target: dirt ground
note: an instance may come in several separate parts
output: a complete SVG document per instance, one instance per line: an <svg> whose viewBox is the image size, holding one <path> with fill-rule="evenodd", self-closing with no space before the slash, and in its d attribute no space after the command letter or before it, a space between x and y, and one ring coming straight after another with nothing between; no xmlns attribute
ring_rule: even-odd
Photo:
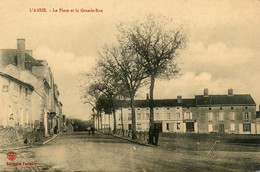
<svg viewBox="0 0 260 172"><path fill-rule="evenodd" d="M156 147L143 146L136 144L108 135L98 133L93 136L83 132L78 133L68 134L58 136L56 139L44 146L38 146L23 150L16 151L17 155L17 162L23 161L30 162L36 162L35 166L24 167L20 166L6 166L5 163L8 162L6 155L7 152L0 153L0 169L4 169L3 171L27 170L34 171L121 171L174 171L255 171L260 170L260 151L245 151L246 147L241 151L214 150L214 155L208 150L200 148L196 150L186 149L174 149L170 147L164 147L162 143L163 136L161 139L160 146ZM198 147L203 147L203 142L201 141ZM224 145L224 141L221 143Z"/></svg>

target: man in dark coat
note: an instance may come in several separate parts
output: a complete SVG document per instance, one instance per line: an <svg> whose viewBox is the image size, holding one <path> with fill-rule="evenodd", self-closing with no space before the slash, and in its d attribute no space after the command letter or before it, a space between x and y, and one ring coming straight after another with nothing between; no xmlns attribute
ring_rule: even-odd
<svg viewBox="0 0 260 172"><path fill-rule="evenodd" d="M155 145L157 146L158 145L159 133L159 127L156 125L154 126L153 135L155 139Z"/></svg>
<svg viewBox="0 0 260 172"><path fill-rule="evenodd" d="M92 125L91 128L92 135L94 135L95 129L94 125L93 127Z"/></svg>

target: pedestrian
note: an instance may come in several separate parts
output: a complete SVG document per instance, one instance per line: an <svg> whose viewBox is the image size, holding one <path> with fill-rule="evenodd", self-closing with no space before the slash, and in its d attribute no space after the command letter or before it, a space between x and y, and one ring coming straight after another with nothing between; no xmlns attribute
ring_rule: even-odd
<svg viewBox="0 0 260 172"><path fill-rule="evenodd" d="M155 140L154 144L157 146L158 146L159 132L159 128L156 124L154 127L153 134L154 139L152 140L156 139Z"/></svg>
<svg viewBox="0 0 260 172"><path fill-rule="evenodd" d="M91 131L93 136L95 132L95 127L93 126L91 126Z"/></svg>

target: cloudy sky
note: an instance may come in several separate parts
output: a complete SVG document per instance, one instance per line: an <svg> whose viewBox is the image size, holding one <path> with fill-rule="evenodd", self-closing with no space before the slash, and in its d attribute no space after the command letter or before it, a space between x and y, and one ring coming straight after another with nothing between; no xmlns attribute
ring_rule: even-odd
<svg viewBox="0 0 260 172"><path fill-rule="evenodd" d="M148 0L79 0L75 1L61 0L26 0L22 1L16 0L1 0L0 5L0 48L16 48L16 38L26 38L26 49L32 49L34 57L38 59L47 59L52 69L61 94L60 98L64 105L63 111L66 115L88 120L90 113L89 107L80 101L80 92L77 87L80 72L89 72L96 62L97 50L105 43L109 44L115 41L116 31L115 25L120 22L139 17L148 13L158 13L170 17L175 21L183 23L188 26L190 38L188 47L181 55L182 77L168 81L157 81L155 89L155 98L175 98L178 94L186 98L192 98L196 94L202 94L204 88L208 88L211 94L226 94L228 88L233 88L235 94L251 94L259 106L260 101L260 5L260 1L256 0L252 1L228 0L219 1L185 0L156 0L152 1ZM51 12L55 9L101 9L103 13L77 13ZM36 13L30 12L30 8L47 8L47 13ZM144 88L144 92L148 92L148 88ZM146 97L140 93L140 98Z"/></svg>

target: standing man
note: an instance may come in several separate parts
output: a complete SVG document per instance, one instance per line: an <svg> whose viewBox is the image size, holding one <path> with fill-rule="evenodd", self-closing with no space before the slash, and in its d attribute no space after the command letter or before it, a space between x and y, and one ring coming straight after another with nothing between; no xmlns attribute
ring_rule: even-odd
<svg viewBox="0 0 260 172"><path fill-rule="evenodd" d="M92 135L94 135L95 129L94 125L93 127L92 125L91 128Z"/></svg>
<svg viewBox="0 0 260 172"><path fill-rule="evenodd" d="M153 135L155 139L155 145L158 146L159 132L159 127L156 125L154 126Z"/></svg>

